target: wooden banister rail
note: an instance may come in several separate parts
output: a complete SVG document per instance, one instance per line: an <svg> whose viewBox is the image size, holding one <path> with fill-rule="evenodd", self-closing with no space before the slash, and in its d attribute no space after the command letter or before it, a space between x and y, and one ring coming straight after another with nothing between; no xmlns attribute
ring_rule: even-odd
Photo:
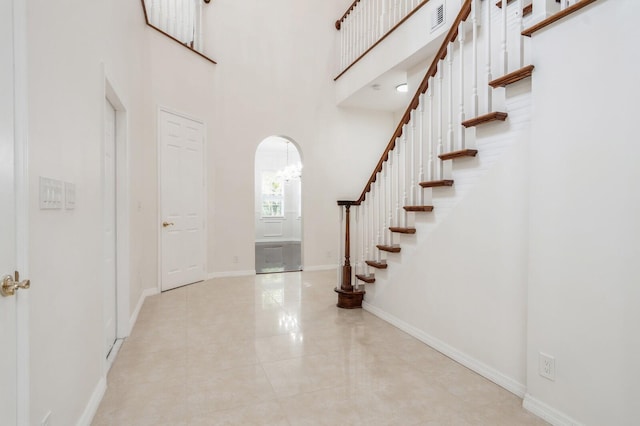
<svg viewBox="0 0 640 426"><path fill-rule="evenodd" d="M372 185L376 180L376 175L382 171L383 163L387 161L389 154L395 147L396 139L402 136L404 125L409 123L411 116L411 111L417 108L419 103L419 97L427 91L430 78L435 76L437 71L438 62L447 56L447 52L448 44L455 41L458 35L458 30L460 25L469 15L471 11L471 0L465 0L458 14L452 24L435 57L405 112L402 117L382 155L356 203L359 204L365 200L367 194L370 190Z"/></svg>
<svg viewBox="0 0 640 426"><path fill-rule="evenodd" d="M531 37L532 34L546 27L583 8L596 1L597 0L581 0L576 3L570 6L532 26L521 32L523 36Z"/></svg>
<svg viewBox="0 0 640 426"><path fill-rule="evenodd" d="M342 17L335 22L335 26L337 30L341 30L341 24L357 5L361 0L354 0L353 2L342 16Z"/></svg>

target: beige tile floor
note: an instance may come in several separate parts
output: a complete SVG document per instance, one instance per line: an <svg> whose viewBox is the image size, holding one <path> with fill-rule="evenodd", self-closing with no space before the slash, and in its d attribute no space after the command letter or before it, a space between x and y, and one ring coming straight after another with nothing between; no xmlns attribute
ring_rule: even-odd
<svg viewBox="0 0 640 426"><path fill-rule="evenodd" d="M214 279L147 298L131 336L124 342L108 376L108 388L92 425L462 425L540 425L547 424L522 409L520 399L364 310L342 310L335 307L335 271L261 275L250 277Z"/></svg>

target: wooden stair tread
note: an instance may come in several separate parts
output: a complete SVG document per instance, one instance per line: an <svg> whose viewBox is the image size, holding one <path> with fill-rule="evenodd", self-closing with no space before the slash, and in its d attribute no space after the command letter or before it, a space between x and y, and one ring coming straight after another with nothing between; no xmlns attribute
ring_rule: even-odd
<svg viewBox="0 0 640 426"><path fill-rule="evenodd" d="M410 212L429 212L433 211L433 206L406 206L402 207L407 211Z"/></svg>
<svg viewBox="0 0 640 426"><path fill-rule="evenodd" d="M532 26L524 30L521 34L524 36L530 37L534 33L579 10L583 8L596 1L597 0L582 0L577 2L539 22Z"/></svg>
<svg viewBox="0 0 640 426"><path fill-rule="evenodd" d="M454 181L452 180L438 180L434 181L420 182L419 185L424 188L433 187L435 187L452 186Z"/></svg>
<svg viewBox="0 0 640 426"><path fill-rule="evenodd" d="M520 69L493 80L489 84L490 86L495 88L500 87L505 87L510 84L520 81L531 76L533 71L535 67L531 64Z"/></svg>
<svg viewBox="0 0 640 426"><path fill-rule="evenodd" d="M444 161L447 160L451 160L456 158L467 157L474 157L478 154L478 150L472 149L465 149L463 150L455 151L439 155L439 158Z"/></svg>
<svg viewBox="0 0 640 426"><path fill-rule="evenodd" d="M375 282L375 278L374 274L363 275L361 274L357 274L355 275L358 280L371 284Z"/></svg>
<svg viewBox="0 0 640 426"><path fill-rule="evenodd" d="M382 261L378 262L374 260L368 260L364 262L366 263L366 264L374 268L381 269L387 269L387 265L386 261Z"/></svg>
<svg viewBox="0 0 640 426"><path fill-rule="evenodd" d="M505 121L508 115L508 113L495 111L490 113L473 118L465 121L461 123L464 127L472 127L491 122L496 121Z"/></svg>
<svg viewBox="0 0 640 426"><path fill-rule="evenodd" d="M414 234L416 233L416 229L415 228L403 227L389 227L390 231L396 233L410 234Z"/></svg>
<svg viewBox="0 0 640 426"><path fill-rule="evenodd" d="M392 253L399 253L401 250L400 246L396 245L377 245L376 247L380 250Z"/></svg>

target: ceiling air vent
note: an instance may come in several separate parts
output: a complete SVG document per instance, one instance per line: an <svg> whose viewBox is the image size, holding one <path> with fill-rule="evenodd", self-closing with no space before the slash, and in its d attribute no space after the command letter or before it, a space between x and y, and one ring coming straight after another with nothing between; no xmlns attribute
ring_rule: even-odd
<svg viewBox="0 0 640 426"><path fill-rule="evenodd" d="M435 30L436 29L441 26L444 22L444 4L441 4L435 8L432 12L431 21L431 31Z"/></svg>

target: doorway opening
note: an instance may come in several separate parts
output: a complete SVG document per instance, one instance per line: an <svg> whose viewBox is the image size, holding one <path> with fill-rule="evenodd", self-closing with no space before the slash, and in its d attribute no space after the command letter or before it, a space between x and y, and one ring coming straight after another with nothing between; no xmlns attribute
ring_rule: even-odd
<svg viewBox="0 0 640 426"><path fill-rule="evenodd" d="M298 271L303 270L302 253L302 164L300 151L297 145L292 139L279 136L272 136L263 140L256 149L255 164L255 267L257 274L266 273Z"/></svg>
<svg viewBox="0 0 640 426"><path fill-rule="evenodd" d="M128 116L127 109L103 66L102 70L104 81L103 120L102 184L103 188L103 300L104 375L108 372L118 352L124 338L128 336L130 331L129 294L129 273L130 269L129 246L130 237L129 216L129 197L130 193L128 159Z"/></svg>

